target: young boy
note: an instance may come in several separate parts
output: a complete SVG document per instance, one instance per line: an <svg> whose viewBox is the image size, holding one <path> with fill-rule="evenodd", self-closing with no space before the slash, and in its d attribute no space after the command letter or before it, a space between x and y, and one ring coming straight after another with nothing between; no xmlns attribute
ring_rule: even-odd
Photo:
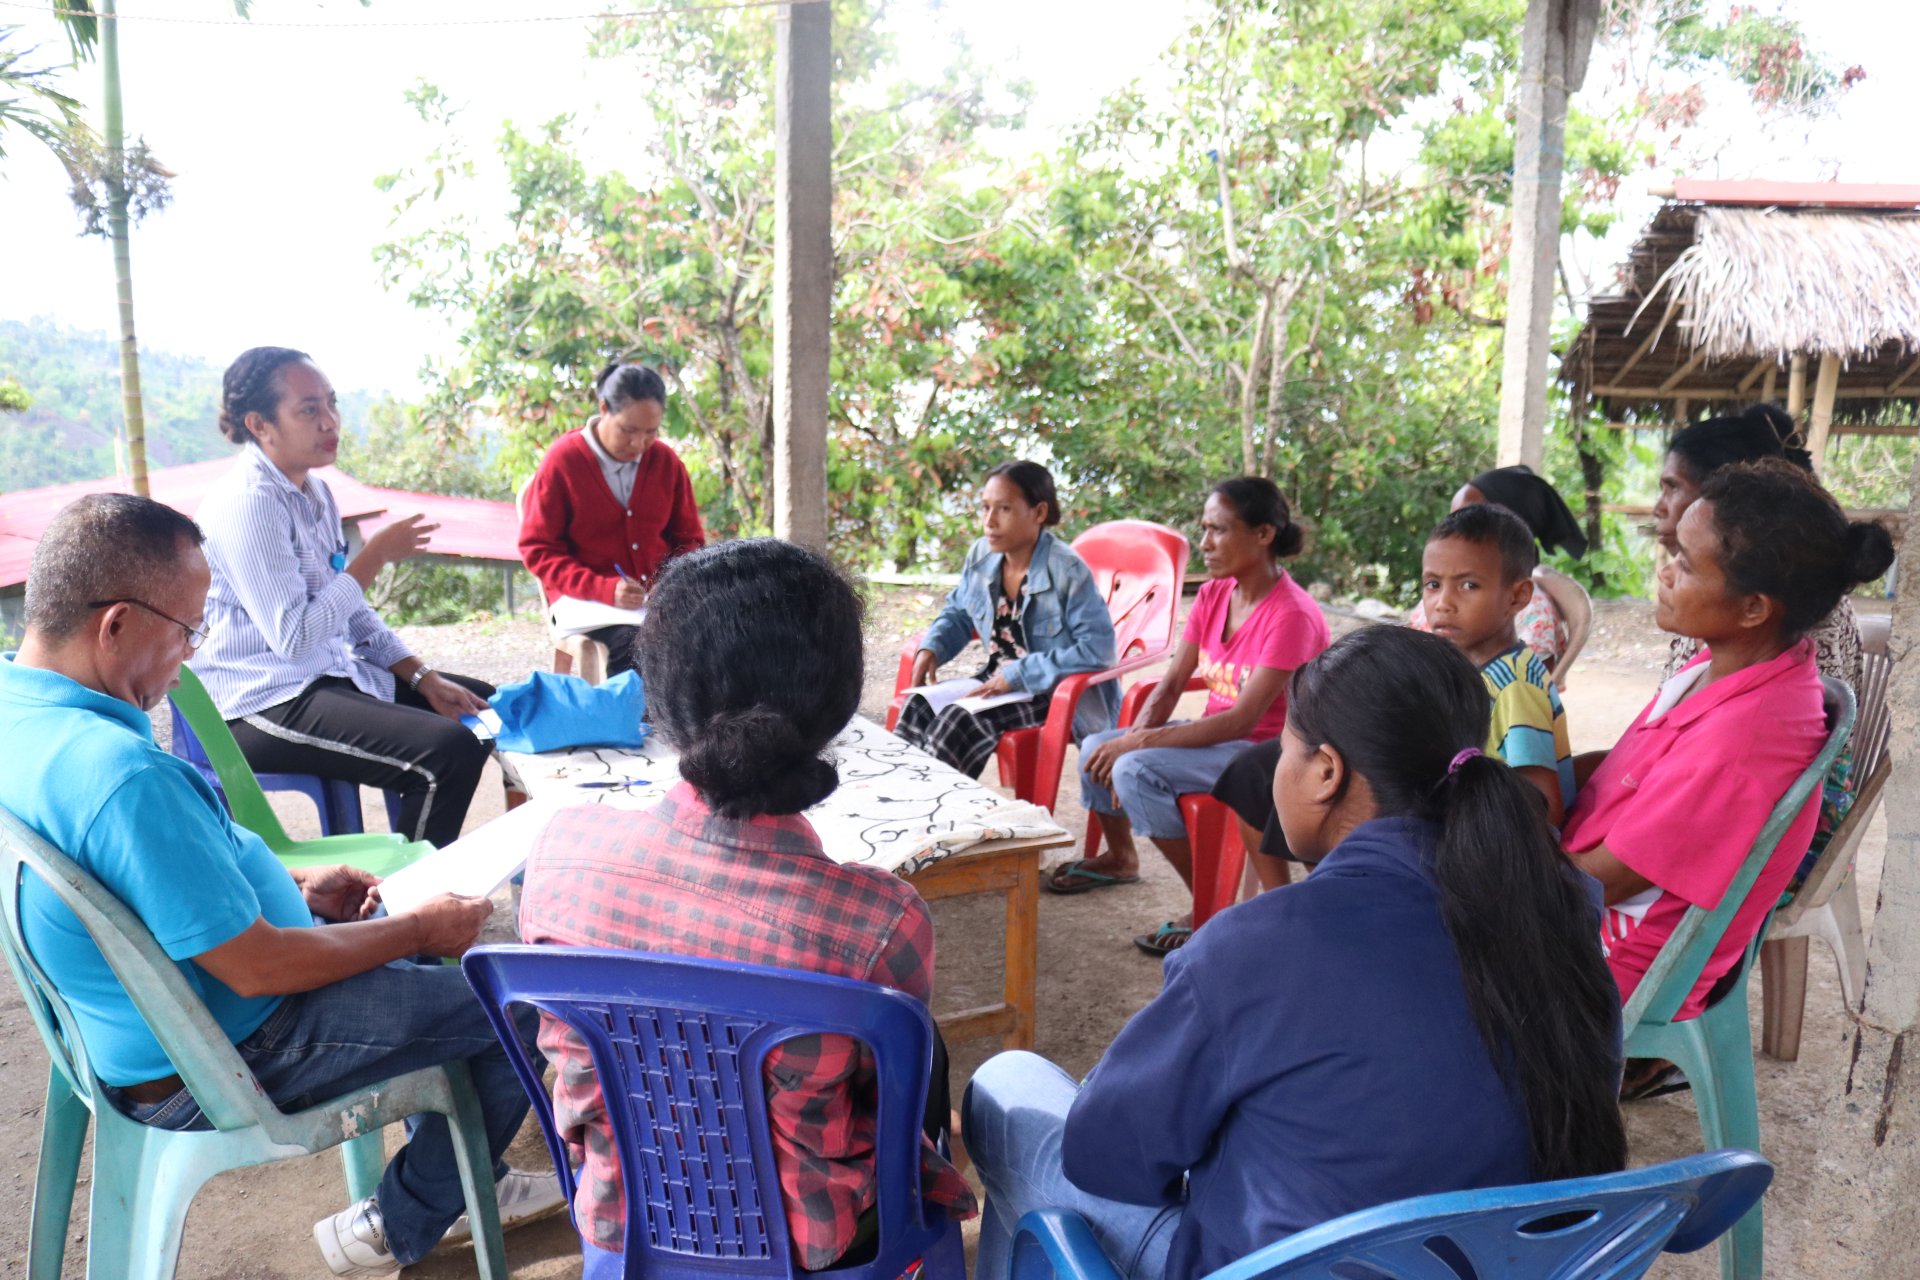
<svg viewBox="0 0 1920 1280"><path fill-rule="evenodd" d="M1433 632L1449 640L1479 667L1494 706L1486 752L1500 758L1543 793L1551 823L1558 828L1574 800L1575 785L1565 711L1542 658L1518 641L1514 620L1532 598L1531 573L1539 558L1528 525L1506 507L1476 503L1453 512L1434 529L1424 549L1422 563L1422 602Z"/></svg>

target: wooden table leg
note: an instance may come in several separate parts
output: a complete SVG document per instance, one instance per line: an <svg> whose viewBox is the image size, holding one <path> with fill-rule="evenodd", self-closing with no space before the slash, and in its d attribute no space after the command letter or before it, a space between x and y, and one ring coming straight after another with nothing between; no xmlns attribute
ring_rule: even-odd
<svg viewBox="0 0 1920 1280"><path fill-rule="evenodd" d="M1029 1049L1033 1048L1037 999L1037 959L1039 852L1034 849L1021 858L1018 880L1006 893L1004 1002L1016 1012L1015 1026L1003 1037L1003 1049Z"/></svg>
<svg viewBox="0 0 1920 1280"><path fill-rule="evenodd" d="M984 893L1000 893L1006 901L1006 927L1003 999L999 1004L958 1011L942 1016L938 1021L949 1046L991 1036L999 1037L1004 1048L1030 1048L1034 1039L1037 981L1037 924L1040 847L985 850L934 863L909 879L926 901Z"/></svg>

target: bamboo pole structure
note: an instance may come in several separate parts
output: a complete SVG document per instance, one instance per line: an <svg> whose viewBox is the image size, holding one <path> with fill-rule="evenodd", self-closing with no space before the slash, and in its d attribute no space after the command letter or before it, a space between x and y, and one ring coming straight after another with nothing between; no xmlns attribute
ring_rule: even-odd
<svg viewBox="0 0 1920 1280"><path fill-rule="evenodd" d="M1806 383L1807 357L1803 354L1796 354L1791 359L1789 369L1789 383L1787 411L1794 420L1798 422L1806 404Z"/></svg>
<svg viewBox="0 0 1920 1280"><path fill-rule="evenodd" d="M1839 356L1829 353L1822 356L1816 379L1808 441L1808 447L1817 470L1823 466L1831 428L1841 363Z"/></svg>
<svg viewBox="0 0 1920 1280"><path fill-rule="evenodd" d="M114 261L119 325L119 349L127 473L132 493L149 497L144 437L144 418L134 314L130 256L130 229L125 165L123 109L119 65L119 31L114 0L102 0L98 7L104 93L105 139L107 158L108 223Z"/></svg>

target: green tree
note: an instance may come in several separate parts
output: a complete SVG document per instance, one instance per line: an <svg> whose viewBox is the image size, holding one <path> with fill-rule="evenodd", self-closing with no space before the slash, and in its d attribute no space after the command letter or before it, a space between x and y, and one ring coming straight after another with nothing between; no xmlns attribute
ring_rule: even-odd
<svg viewBox="0 0 1920 1280"><path fill-rule="evenodd" d="M545 445L588 413L592 378L609 358L623 355L657 364L670 384L666 431L684 448L708 522L722 533L766 530L772 443L770 295L773 251L773 14L755 11L610 25L592 47L635 86L621 105L647 122L652 137L629 173L591 172L574 146L585 125L568 116L531 131L507 125L499 142L512 200L508 234L456 219L413 226L449 186L472 180L474 159L450 147L382 183L396 195L400 237L379 251L389 281L406 286L415 302L466 321L459 358L436 370L430 412L454 421L478 412L504 425L501 465L515 481L529 473ZM976 131L1006 120L1015 102L961 56L940 83L907 85L894 78L876 4L838 0L835 13L835 329L830 470L836 537L853 552L905 564L948 540L941 512L994 446L975 390L987 372L968 349L969 308L954 271L978 255L1004 201L979 181ZM411 96L427 121L446 120L455 109L438 90L424 86Z"/></svg>
<svg viewBox="0 0 1920 1280"><path fill-rule="evenodd" d="M53 67L29 65L26 60L35 50L8 48L20 29L15 26L0 26L0 159L5 159L9 131L18 131L42 143L65 161L72 139L90 137L91 131L80 116L80 104L56 87L58 71Z"/></svg>

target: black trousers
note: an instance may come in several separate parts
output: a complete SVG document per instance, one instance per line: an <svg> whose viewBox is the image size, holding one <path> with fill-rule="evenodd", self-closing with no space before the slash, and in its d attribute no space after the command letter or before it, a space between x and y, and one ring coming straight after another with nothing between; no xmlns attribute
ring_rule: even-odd
<svg viewBox="0 0 1920 1280"><path fill-rule="evenodd" d="M597 629L586 633L589 638L604 645L608 651L606 674L609 678L634 668L636 664L633 652L634 640L639 628L628 625L615 625Z"/></svg>
<svg viewBox="0 0 1920 1280"><path fill-rule="evenodd" d="M399 830L409 838L442 846L457 838L491 749L462 724L437 714L420 694L398 682L393 703L366 695L344 677L323 677L289 700L228 723L242 752L256 772L308 773L400 793ZM469 677L440 673L486 699L494 694L493 686Z"/></svg>

